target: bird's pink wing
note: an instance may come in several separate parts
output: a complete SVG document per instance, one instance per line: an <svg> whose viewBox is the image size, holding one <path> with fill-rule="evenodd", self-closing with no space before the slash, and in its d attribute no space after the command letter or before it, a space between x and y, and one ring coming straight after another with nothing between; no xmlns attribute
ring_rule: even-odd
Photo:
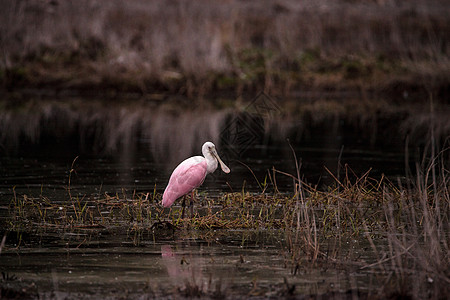
<svg viewBox="0 0 450 300"><path fill-rule="evenodd" d="M206 177L207 164L205 159L200 160L191 158L184 161L175 169L170 178L169 183L165 190L162 203L164 207L168 207L172 205L175 201L175 200L201 185Z"/></svg>

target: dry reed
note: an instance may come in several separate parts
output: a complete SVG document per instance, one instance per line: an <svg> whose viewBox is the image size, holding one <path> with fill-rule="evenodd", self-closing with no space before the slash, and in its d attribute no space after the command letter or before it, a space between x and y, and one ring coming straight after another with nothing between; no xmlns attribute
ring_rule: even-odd
<svg viewBox="0 0 450 300"><path fill-rule="evenodd" d="M432 85L448 79L449 60L448 37L448 6L444 0L425 1L421 0L398 3L394 1L279 1L275 3L268 1L241 2L237 1L170 1L155 1L144 3L140 1L109 1L105 4L90 0L78 1L20 1L2 0L0 18L2 25L0 32L0 75L5 87L36 86L64 89L100 86L118 91L131 90L147 93L157 89L190 95L201 94L216 89L233 89L237 91L254 88L277 91L294 90L296 86L320 86L330 88L337 83L357 87L363 85L374 87L392 78L401 82L408 73L410 85L418 76Z"/></svg>

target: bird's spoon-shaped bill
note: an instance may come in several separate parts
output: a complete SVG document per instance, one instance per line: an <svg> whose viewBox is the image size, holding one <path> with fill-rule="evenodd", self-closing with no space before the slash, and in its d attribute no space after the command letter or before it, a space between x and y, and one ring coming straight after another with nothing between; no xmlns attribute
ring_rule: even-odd
<svg viewBox="0 0 450 300"><path fill-rule="evenodd" d="M226 173L230 173L230 169L225 165L217 153L214 153L214 155L217 159L221 167L222 171Z"/></svg>

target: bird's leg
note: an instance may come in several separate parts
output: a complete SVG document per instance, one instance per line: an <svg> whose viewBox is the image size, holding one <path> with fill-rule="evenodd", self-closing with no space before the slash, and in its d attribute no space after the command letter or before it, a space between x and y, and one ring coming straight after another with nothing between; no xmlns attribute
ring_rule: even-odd
<svg viewBox="0 0 450 300"><path fill-rule="evenodd" d="M187 197L183 196L182 205L182 213L181 218L184 219L185 208L186 204L185 202L186 198Z"/></svg>
<svg viewBox="0 0 450 300"><path fill-rule="evenodd" d="M193 209L194 201L194 191L193 189L191 193L190 208L191 218L193 217L194 213Z"/></svg>

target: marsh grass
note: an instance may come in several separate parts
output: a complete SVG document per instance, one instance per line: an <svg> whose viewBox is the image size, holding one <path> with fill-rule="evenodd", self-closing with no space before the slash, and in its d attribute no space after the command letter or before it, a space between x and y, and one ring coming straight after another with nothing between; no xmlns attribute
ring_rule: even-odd
<svg viewBox="0 0 450 300"><path fill-rule="evenodd" d="M389 297L409 297L415 299L443 299L449 296L450 270L449 248L450 232L449 222L450 208L448 173L445 155L448 149L435 154L435 149L432 145L429 150L430 156L425 155L422 164L417 164L416 177L395 184L383 177L379 180L374 180L368 176L368 172L358 178L346 165L343 181L333 176L337 186L324 191L310 190L306 198L299 197L304 193L297 168L297 204L290 217L290 225L286 231L287 258L291 265L292 274L296 274L301 267L305 268L305 262L309 265L323 265L324 262L345 267L349 265L358 266L359 270L374 269L385 277L373 296L382 298ZM341 245L349 236L357 239L366 238L378 260L372 263L361 260L348 261L355 254L349 253L340 253ZM322 207L318 212L312 208ZM295 223L303 225L294 227Z"/></svg>
<svg viewBox="0 0 450 300"><path fill-rule="evenodd" d="M182 208L177 204L166 210L160 207L161 195L156 190L146 193L129 192L125 190L113 194L79 195L71 185L71 177L75 170L76 158L69 171L66 198L56 200L40 195L36 196L14 193L9 206L10 216L6 222L6 230L19 233L34 230L56 230L68 232L80 230L127 230L137 246L147 231L153 239L175 235L188 236L193 232L202 232L203 236L215 236L215 231L224 232L228 230L282 231L285 239L280 244L286 267L290 269L293 276L309 272L314 268L336 268L349 271L373 271L377 282L381 282L370 294L378 298L399 296L420 299L440 299L448 296L450 283L449 247L450 233L449 220L450 208L449 173L446 162L447 149L436 154L436 145L430 142L421 162L416 165L416 175L394 182L383 176L377 179L371 178L370 170L359 176L347 165L341 166L337 175L328 170L335 183L320 189L303 181L300 164L292 147L296 169L296 175L273 169L260 185L261 193L247 193L244 188L239 192L233 192L211 197L203 193L197 194L194 215L182 219ZM211 291L193 281L188 281L178 290L181 294L198 296ZM361 251L342 246L352 240L366 241L365 251L370 251L374 254L370 260L358 258ZM277 176L289 176L293 181L294 193L280 193L276 183ZM274 193L267 193L269 184ZM0 250L7 246L2 244Z"/></svg>
<svg viewBox="0 0 450 300"><path fill-rule="evenodd" d="M349 167L344 166L344 179L339 180L335 177L336 183L325 191L301 181L296 183L297 191L294 195L275 193L249 193L244 190L240 192L228 193L212 198L207 195L196 196L195 210L192 217L181 218L181 205L175 205L168 209L162 209L159 205L162 196L156 190L146 193L128 192L124 190L115 194L91 195L74 195L68 187L68 198L55 201L43 196L34 197L26 194L20 195L15 194L10 203L10 226L60 226L69 228L84 227L107 226L118 224L122 226L151 226L154 222L169 221L176 226L187 226L194 229L236 229L249 228L280 229L305 231L305 238L312 243L317 239L310 237L319 234L327 238L338 235L359 236L368 228L374 231L387 229L385 206L389 203L397 213L403 211L405 194L413 193L398 187L385 177L377 180L370 177L370 170L358 178ZM439 195L442 204L440 209L445 211L448 207L448 200ZM275 170L283 175L287 173Z"/></svg>
<svg viewBox="0 0 450 300"><path fill-rule="evenodd" d="M161 231L169 231L169 235L187 235L191 232L203 232L205 236L226 230L249 229L259 231L281 230L285 234L280 253L285 256L286 268L290 269L292 276L309 272L314 268L336 268L349 271L373 271L376 278L375 289L369 293L376 298L399 296L438 299L449 295L449 221L450 203L448 185L448 169L436 166L437 175L433 180L431 175L433 168L431 164L424 172L419 172L415 181L393 183L385 177L376 180L370 177L370 170L359 177L347 166L342 167L340 179L335 175L335 185L331 185L325 190L320 190L300 180L300 167L296 176L290 175L296 182L294 194L249 193L244 190L237 193L228 193L212 198L207 195L198 195L193 217L181 219L181 207L176 205L169 209L162 209L159 205L162 196L155 191L147 193L121 193L79 197L68 193L68 200L54 201L42 196L15 195L10 204L10 217L7 223L7 231L25 232L32 229L74 231L81 230L126 229L138 245L147 230L153 238L161 238ZM342 246L352 240L366 241L365 251L373 251L373 260L358 259L360 251ZM181 294L191 295L216 293L189 281L178 288ZM284 172L273 170L280 176L287 176ZM357 285L352 291L359 294Z"/></svg>
<svg viewBox="0 0 450 300"><path fill-rule="evenodd" d="M401 3L393 1L286 1L275 3L268 1L245 2L201 1L192 2L178 1L155 1L144 3L137 1L99 3L89 0L79 2L11 1L2 1L0 40L0 77L5 88L29 86L85 89L100 86L106 90L121 91L137 91L144 94L156 90L192 95L202 95L212 90L232 89L240 93L244 90L291 91L301 86L339 89L364 87L391 86L395 89L398 82L417 86L417 78L425 79L429 84L444 81L449 66L448 53L448 5L442 0L424 1L418 0Z"/></svg>
<svg viewBox="0 0 450 300"><path fill-rule="evenodd" d="M391 199L391 195L386 194L387 200L383 208L387 227L385 233L388 243L388 248L385 252L377 251L384 254L376 266L381 269L388 270L389 276L395 279L386 282L387 287L401 294L410 295L415 298L429 298L438 299L447 297L450 293L449 285L450 281L450 250L449 246L450 236L449 218L450 214L449 179L449 170L445 168L444 155L447 150L434 154L432 149L429 162L422 166L417 165L417 171L416 180L406 187L399 186L400 200L397 207Z"/></svg>

